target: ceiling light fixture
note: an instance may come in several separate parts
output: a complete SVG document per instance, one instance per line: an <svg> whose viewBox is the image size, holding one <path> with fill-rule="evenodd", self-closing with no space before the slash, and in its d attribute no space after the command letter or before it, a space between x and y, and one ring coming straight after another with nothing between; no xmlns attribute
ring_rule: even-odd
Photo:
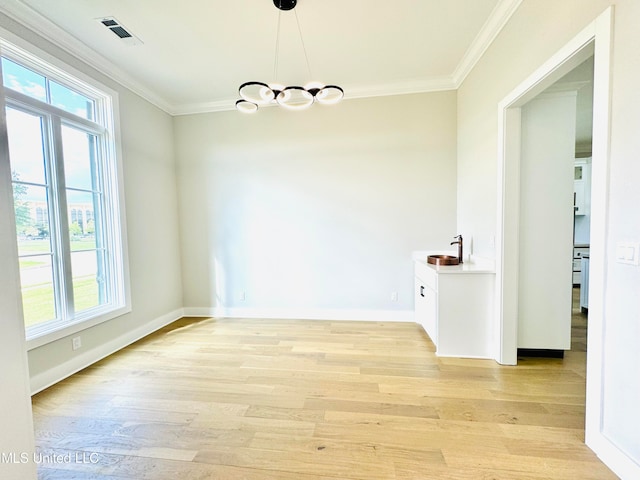
<svg viewBox="0 0 640 480"><path fill-rule="evenodd" d="M323 104L332 104L341 101L344 96L344 92L342 88L336 85L326 85L315 82L310 83L305 86L286 86L274 83L269 84L257 81L250 81L242 84L239 88L240 99L236 101L236 109L244 113L252 113L257 111L260 105L275 104L293 110L301 110L309 107L315 102ZM274 62L274 78L277 79L278 71L278 59L280 39L280 24L282 11L293 10L298 0L273 0L274 5L279 9L278 16L276 46ZM312 77L307 54L303 39L297 13L294 9L296 21L309 75Z"/></svg>

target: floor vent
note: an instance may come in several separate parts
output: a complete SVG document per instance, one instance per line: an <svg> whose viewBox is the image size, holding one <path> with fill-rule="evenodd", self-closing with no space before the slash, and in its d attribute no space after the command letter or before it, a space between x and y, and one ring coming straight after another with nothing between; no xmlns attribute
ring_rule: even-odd
<svg viewBox="0 0 640 480"><path fill-rule="evenodd" d="M131 33L118 21L113 17L102 17L102 18L95 19L108 29L127 45L130 46L139 45L143 43L140 39Z"/></svg>

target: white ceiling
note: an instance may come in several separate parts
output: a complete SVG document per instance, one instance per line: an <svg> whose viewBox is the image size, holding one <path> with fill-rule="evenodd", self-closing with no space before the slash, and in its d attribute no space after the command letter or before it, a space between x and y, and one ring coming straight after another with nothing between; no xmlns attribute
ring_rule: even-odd
<svg viewBox="0 0 640 480"><path fill-rule="evenodd" d="M295 19L297 15L314 80L343 86L347 98L443 90L457 87L522 0L299 0L294 11L282 12L278 61L278 79L273 78L277 27L279 11L270 0L12 0L0 3L0 11L28 26L144 97L169 113L178 114L231 109L236 101L239 84L248 81L278 82L286 85L305 84L310 80ZM129 31L143 41L139 46L128 46L96 19L113 16Z"/></svg>

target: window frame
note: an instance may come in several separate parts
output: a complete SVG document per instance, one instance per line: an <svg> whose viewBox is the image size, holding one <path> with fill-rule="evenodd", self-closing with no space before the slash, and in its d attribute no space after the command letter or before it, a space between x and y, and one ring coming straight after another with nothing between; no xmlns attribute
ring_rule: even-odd
<svg viewBox="0 0 640 480"><path fill-rule="evenodd" d="M131 303L123 180L122 149L120 142L118 93L100 82L32 45L0 27L0 55L82 95L86 96L95 102L94 122L73 113L4 86L0 80L0 94L3 98L4 107L49 116L49 123L52 131L57 129L58 133L50 135L52 141L61 141L61 126L80 127L82 131L97 134L104 137L104 141L99 142L100 154L103 171L101 177L104 198L105 232L111 255L109 280L114 297L109 304L88 309L70 318L54 321L47 321L25 329L28 350L47 344L131 312ZM67 217L69 205L54 205L56 212L48 212L52 215ZM51 242L58 242L69 236L68 223L59 222L63 227L56 240L52 238ZM63 267L68 273L62 272L60 277L63 281L71 276L70 264L71 250ZM3 107L0 120L1 128L6 129L6 111ZM55 182L50 188L64 188L64 178L62 183ZM54 176L61 174L62 169L53 169L48 165ZM66 298L55 298L56 302L68 302ZM67 291L73 288L67 284Z"/></svg>

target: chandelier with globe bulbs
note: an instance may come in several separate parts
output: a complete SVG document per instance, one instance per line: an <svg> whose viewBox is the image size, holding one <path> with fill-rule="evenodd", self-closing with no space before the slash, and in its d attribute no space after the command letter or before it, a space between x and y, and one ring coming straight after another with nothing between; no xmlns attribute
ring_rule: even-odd
<svg viewBox="0 0 640 480"><path fill-rule="evenodd" d="M269 83L257 81L249 81L240 85L239 90L240 99L236 101L236 109L244 113L254 113L262 106L274 104L293 110L302 110L308 108L315 102L322 104L332 104L340 102L344 96L344 90L338 85L311 82L304 86L287 86L276 83ZM277 78L278 70L278 58L280 39L280 24L282 11L294 10L298 30L309 74L311 76L308 58L297 14L294 9L298 0L273 0L274 5L279 9L278 16L276 47L274 62L274 78Z"/></svg>

